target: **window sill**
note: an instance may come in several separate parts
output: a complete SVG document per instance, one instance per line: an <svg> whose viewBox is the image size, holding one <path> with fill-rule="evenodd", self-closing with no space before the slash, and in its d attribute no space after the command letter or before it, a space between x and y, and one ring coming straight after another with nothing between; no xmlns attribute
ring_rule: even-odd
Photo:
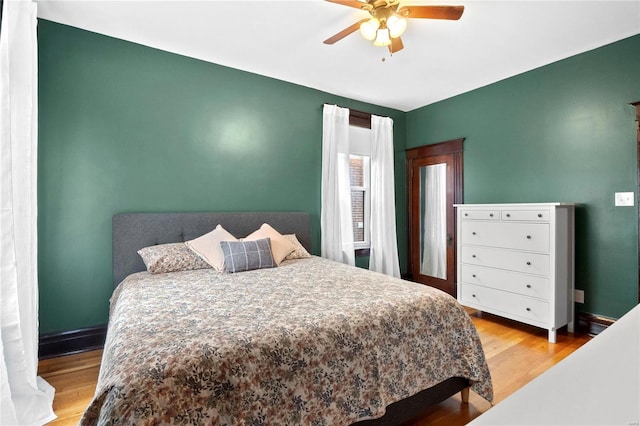
<svg viewBox="0 0 640 426"><path fill-rule="evenodd" d="M355 250L355 257L362 257L369 256L370 254L370 248L358 248L356 249Z"/></svg>

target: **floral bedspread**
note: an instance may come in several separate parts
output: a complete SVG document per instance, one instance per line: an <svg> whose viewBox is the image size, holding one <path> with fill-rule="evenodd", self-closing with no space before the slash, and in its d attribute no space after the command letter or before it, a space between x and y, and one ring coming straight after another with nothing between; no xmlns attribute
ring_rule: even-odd
<svg viewBox="0 0 640 426"><path fill-rule="evenodd" d="M112 296L110 320L95 397L82 418L81 424L283 424L340 425L383 415L386 406L456 375L470 379L474 391L491 402L492 398L491 379L479 339L470 318L453 297L432 288L314 257L283 262L281 267L222 275L211 269L155 274L144 272L131 275L120 284Z"/></svg>

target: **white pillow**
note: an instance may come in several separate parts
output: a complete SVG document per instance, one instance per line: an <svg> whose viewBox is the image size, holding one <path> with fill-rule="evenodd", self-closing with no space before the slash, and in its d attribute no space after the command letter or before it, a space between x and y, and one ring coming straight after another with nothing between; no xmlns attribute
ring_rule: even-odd
<svg viewBox="0 0 640 426"><path fill-rule="evenodd" d="M220 243L222 241L238 241L234 236L224 229L221 225L217 225L214 230L195 239L186 242L186 245L197 254L205 261L213 267L217 272L224 272L225 269L224 256Z"/></svg>
<svg viewBox="0 0 640 426"><path fill-rule="evenodd" d="M265 223L258 229L242 240L249 241L266 238L270 238L273 257L277 265L280 265L283 259L295 249L295 246L290 242L281 234L272 227Z"/></svg>

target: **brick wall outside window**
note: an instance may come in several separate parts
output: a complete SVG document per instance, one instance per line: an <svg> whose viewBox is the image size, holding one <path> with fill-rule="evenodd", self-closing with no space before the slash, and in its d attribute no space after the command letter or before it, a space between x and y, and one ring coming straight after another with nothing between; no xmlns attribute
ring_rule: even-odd
<svg viewBox="0 0 640 426"><path fill-rule="evenodd" d="M353 222L353 230L354 242L362 242L365 240L364 235L364 226L359 226L364 224L364 210L365 196L364 191L351 189L351 203ZM363 163L363 158L353 157L350 160L350 174L351 186L364 186Z"/></svg>

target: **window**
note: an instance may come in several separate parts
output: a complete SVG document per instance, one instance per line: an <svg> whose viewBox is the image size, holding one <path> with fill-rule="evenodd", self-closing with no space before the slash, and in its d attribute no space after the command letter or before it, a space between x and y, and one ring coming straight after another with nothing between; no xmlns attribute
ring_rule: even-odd
<svg viewBox="0 0 640 426"><path fill-rule="evenodd" d="M367 128L352 126L350 128L350 173L353 238L355 249L368 249L370 246L370 143L371 131Z"/></svg>
<svg viewBox="0 0 640 426"><path fill-rule="evenodd" d="M357 249L368 248L370 244L369 235L370 201L369 181L370 179L370 158L365 156L350 154L350 161L351 204L352 214L354 247Z"/></svg>

